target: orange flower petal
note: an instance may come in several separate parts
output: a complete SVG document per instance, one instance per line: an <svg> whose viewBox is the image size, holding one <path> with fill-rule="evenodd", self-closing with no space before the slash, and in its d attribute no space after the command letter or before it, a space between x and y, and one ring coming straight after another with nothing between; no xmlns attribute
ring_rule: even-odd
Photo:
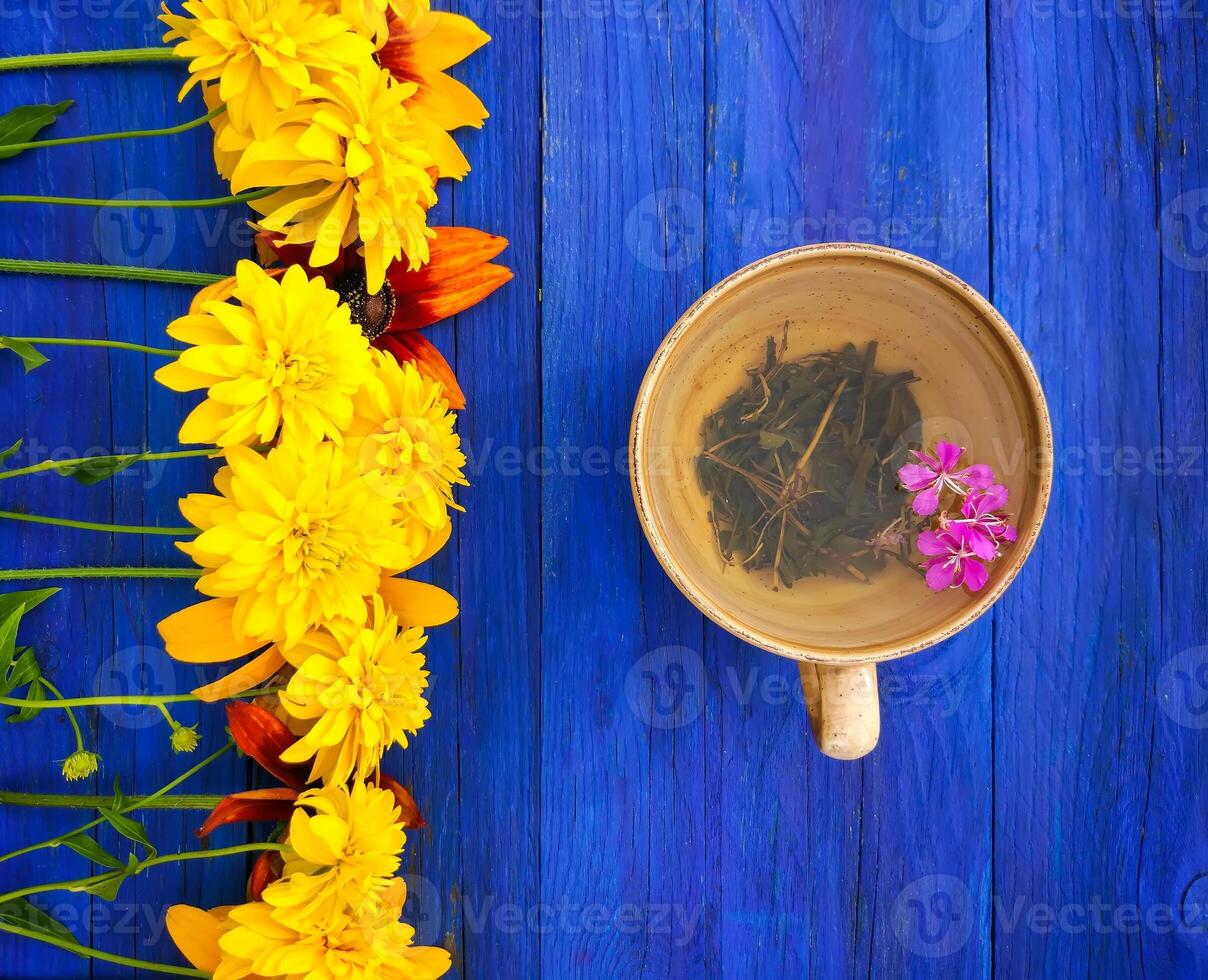
<svg viewBox="0 0 1208 980"><path fill-rule="evenodd" d="M259 685L270 677L284 665L285 661L278 647L273 646L241 667L224 676L216 681L193 690L192 694L204 702L210 703L232 697Z"/></svg>
<svg viewBox="0 0 1208 980"><path fill-rule="evenodd" d="M193 966L210 974L218 969L221 958L219 940L223 931L221 920L211 912L185 905L173 905L166 914L166 926L169 934L180 951Z"/></svg>
<svg viewBox="0 0 1208 980"><path fill-rule="evenodd" d="M265 645L262 641L238 636L233 628L234 598L208 599L169 616L158 624L158 630L170 655L177 660L190 663L209 663L229 661L249 654Z"/></svg>
<svg viewBox="0 0 1208 980"><path fill-rule="evenodd" d="M298 741L298 737L291 733L284 723L270 712L256 705L245 702L233 701L227 704L227 715L232 736L241 750L282 783L297 790L304 789L306 782L306 767L280 762L281 753Z"/></svg>
<svg viewBox="0 0 1208 980"><path fill-rule="evenodd" d="M217 828L235 822L268 821L281 821L289 819L299 794L297 790L288 787L275 788L247 791L228 795L219 802L196 833L198 837L207 837Z"/></svg>
<svg viewBox="0 0 1208 980"><path fill-rule="evenodd" d="M458 601L445 590L433 585L409 579L389 577L383 579L379 592L388 607L398 615L401 624L405 627L433 627L449 622L458 615Z"/></svg>
<svg viewBox="0 0 1208 980"><path fill-rule="evenodd" d="M459 313L475 305L513 278L513 272L505 266L487 263L459 276L444 281L426 290L410 294L396 294L396 310L388 330L392 333L404 332L417 329Z"/></svg>
<svg viewBox="0 0 1208 980"><path fill-rule="evenodd" d="M430 258L428 264L415 271L408 271L405 263L396 263L388 276L396 295L418 292L467 272L493 259L508 246L507 239L474 228L442 226L432 228L435 236L430 242Z"/></svg>

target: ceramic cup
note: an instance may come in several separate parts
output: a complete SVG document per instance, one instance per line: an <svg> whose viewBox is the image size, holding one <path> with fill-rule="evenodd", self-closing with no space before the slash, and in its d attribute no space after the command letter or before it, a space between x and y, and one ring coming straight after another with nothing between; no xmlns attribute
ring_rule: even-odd
<svg viewBox="0 0 1208 980"><path fill-rule="evenodd" d="M840 759L856 759L874 748L881 728L875 664L922 650L953 636L988 610L1018 573L1039 535L1052 484L1053 456L1051 427L1038 377L1018 338L988 301L956 276L920 258L894 249L860 244L829 244L793 249L761 259L714 286L680 318L654 355L637 397L630 442L632 486L640 521L655 555L676 585L705 615L743 641L799 662L813 734L823 754ZM916 441L929 445L942 438L966 447L966 461L989 463L1007 489L1018 537L990 566L989 583L975 595L960 589L931 592L914 571L893 561L868 584L829 578L822 589L809 579L773 591L769 577L726 565L719 554L709 519L709 503L694 474L703 419L747 379L747 369L761 361L768 336L780 337L788 323L788 358L876 340L879 370L914 370L920 378L913 390L924 420Z"/></svg>

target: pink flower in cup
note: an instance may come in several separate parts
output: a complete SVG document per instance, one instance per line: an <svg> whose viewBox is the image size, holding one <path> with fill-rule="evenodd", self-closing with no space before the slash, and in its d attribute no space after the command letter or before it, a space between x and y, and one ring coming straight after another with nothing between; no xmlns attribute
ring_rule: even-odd
<svg viewBox="0 0 1208 980"><path fill-rule="evenodd" d="M974 533L965 525L953 524L946 529L938 531L926 530L919 534L917 541L918 550L929 558L923 563L927 585L937 591L964 586L974 593L984 587L988 579L988 572L982 562L993 560L998 552L995 544L984 536Z"/></svg>
<svg viewBox="0 0 1208 980"><path fill-rule="evenodd" d="M1010 516L1004 512L1008 497L1008 490L1000 485L994 485L984 490L973 490L965 497L961 507L961 517L949 520L948 525L961 525L972 535L982 537L996 548L1003 542L1014 542L1017 537L1016 528L1009 523Z"/></svg>
<svg viewBox="0 0 1208 980"><path fill-rule="evenodd" d="M957 470L964 448L945 441L938 441L933 455L915 449L911 451L917 462L904 465L898 472L899 479L906 490L916 494L912 503L913 512L921 516L931 515L938 509L940 493L947 488L957 494L965 494L971 489L985 489L994 483L994 472L987 464L977 464Z"/></svg>

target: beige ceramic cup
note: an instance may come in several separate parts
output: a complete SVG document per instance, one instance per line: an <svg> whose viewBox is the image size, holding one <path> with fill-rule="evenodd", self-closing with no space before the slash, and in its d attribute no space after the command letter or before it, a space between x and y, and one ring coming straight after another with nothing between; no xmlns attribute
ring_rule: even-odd
<svg viewBox="0 0 1208 980"><path fill-rule="evenodd" d="M875 664L918 651L949 638L975 620L999 598L1021 568L1038 536L1051 490L1053 467L1052 433L1043 394L1033 366L1014 332L985 298L952 274L918 257L889 248L857 244L830 244L793 249L761 259L714 286L681 317L655 354L637 396L630 443L632 485L639 518L655 555L677 586L702 613L745 642L799 662L813 734L822 752L839 760L859 758L875 746L881 729ZM918 442L952 441L967 448L966 461L989 463L1008 490L1018 537L990 567L990 580L980 593L930 592L913 571L893 562L869 584L828 579L823 589L807 578L790 589L773 590L767 578L725 565L717 551L706 498L694 475L703 418L744 382L747 368L761 361L768 336L780 338L788 321L788 358L856 343L879 342L878 369L914 371L921 377L914 390L924 420Z"/></svg>

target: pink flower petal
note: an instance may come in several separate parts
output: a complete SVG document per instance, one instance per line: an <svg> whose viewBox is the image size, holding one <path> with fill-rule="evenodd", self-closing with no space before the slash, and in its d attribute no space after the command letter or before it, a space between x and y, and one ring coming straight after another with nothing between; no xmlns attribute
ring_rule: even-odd
<svg viewBox="0 0 1208 980"><path fill-rule="evenodd" d="M986 464L976 464L969 467L960 474L956 474L964 483L973 488L982 489L992 486L995 481L995 475L991 467Z"/></svg>
<svg viewBox="0 0 1208 980"><path fill-rule="evenodd" d="M899 481L908 492L917 492L934 484L938 475L932 468L915 464L906 464L899 469L898 474Z"/></svg>
<svg viewBox="0 0 1208 980"><path fill-rule="evenodd" d="M931 556L947 555L950 549L938 533L932 530L926 530L919 534L916 544L919 551L924 555Z"/></svg>
<svg viewBox="0 0 1208 980"><path fill-rule="evenodd" d="M1007 525L999 532L1000 536L1004 541L1011 542L1015 542L1017 538L1017 531L1015 527L1010 525Z"/></svg>
<svg viewBox="0 0 1208 980"><path fill-rule="evenodd" d="M936 457L940 464L940 469L944 472L950 472L954 470L964 451L964 448L955 444L939 440L936 445Z"/></svg>
<svg viewBox="0 0 1208 980"><path fill-rule="evenodd" d="M997 547L992 536L986 529L979 525L971 525L965 527L964 541L970 551L979 558L989 562L997 556Z"/></svg>
<svg viewBox="0 0 1208 980"><path fill-rule="evenodd" d="M946 559L934 559L927 563L926 582L933 591L942 591L951 587L956 564Z"/></svg>
<svg viewBox="0 0 1208 980"><path fill-rule="evenodd" d="M1004 509L1007 504L1009 494L1007 488L1001 485L996 484L989 487L982 496L985 503L985 510L990 511L995 511Z"/></svg>
<svg viewBox="0 0 1208 980"><path fill-rule="evenodd" d="M938 491L934 486L921 492L913 499L912 508L915 513L921 516L928 516L934 513L938 507L939 499Z"/></svg>
<svg viewBox="0 0 1208 980"><path fill-rule="evenodd" d="M918 462L930 469L934 472L938 473L941 468L941 463L936 457L921 450L911 450L912 454Z"/></svg>
<svg viewBox="0 0 1208 980"><path fill-rule="evenodd" d="M978 592L983 588L988 580L988 572L984 565L975 559L965 559L962 563L962 584L972 592Z"/></svg>

